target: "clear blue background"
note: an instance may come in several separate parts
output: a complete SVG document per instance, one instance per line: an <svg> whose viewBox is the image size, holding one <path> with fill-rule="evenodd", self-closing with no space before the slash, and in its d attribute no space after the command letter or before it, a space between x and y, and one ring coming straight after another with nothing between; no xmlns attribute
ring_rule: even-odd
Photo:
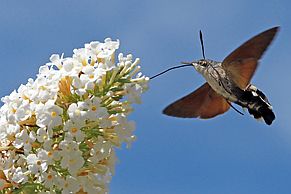
<svg viewBox="0 0 291 194"><path fill-rule="evenodd" d="M1 96L7 95L30 77L34 78L39 66L47 62L52 53L65 53L65 56L71 56L73 48L81 47L85 43L94 40L103 40L108 37L121 39L121 52L127 53L131 52L137 57L141 58L143 71L146 75L151 76L182 61L189 61L201 58L198 30L203 29L207 58L221 60L235 48L254 35L273 26L281 25L281 31L263 58L253 82L267 94L273 105L277 118L271 127L256 121L248 115L241 116L232 110L223 115L210 120L186 119L179 119L165 116L160 113L166 105L199 87L205 80L192 68L177 70L152 81L149 90L143 97L143 104L135 107L135 111L130 118L137 123L136 135L139 137L130 150L123 148L118 151L119 163L116 168L116 173L110 186L112 194L190 194L291 194L291 93L290 89L291 77L290 53L291 49L291 1L243 0L239 1L227 0L218 1L204 0L187 0L171 1L161 0L137 1L131 0L121 1L73 0L27 1L3 0L0 4L0 92Z"/></svg>

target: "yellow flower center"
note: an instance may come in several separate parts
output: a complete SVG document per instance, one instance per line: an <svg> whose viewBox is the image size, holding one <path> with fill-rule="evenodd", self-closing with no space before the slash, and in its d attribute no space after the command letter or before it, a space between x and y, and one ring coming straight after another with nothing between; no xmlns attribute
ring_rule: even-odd
<svg viewBox="0 0 291 194"><path fill-rule="evenodd" d="M83 66L87 66L87 62L84 58L84 60L82 60L82 64Z"/></svg>
<svg viewBox="0 0 291 194"><path fill-rule="evenodd" d="M51 180L53 177L50 173L47 177L48 180Z"/></svg>
<svg viewBox="0 0 291 194"><path fill-rule="evenodd" d="M29 100L29 99L26 95L22 95L22 98L25 100Z"/></svg>
<svg viewBox="0 0 291 194"><path fill-rule="evenodd" d="M81 114L81 112L78 108L76 111L75 109L75 114L78 116L82 115Z"/></svg>
<svg viewBox="0 0 291 194"><path fill-rule="evenodd" d="M90 77L88 78L93 79L94 77L94 75L92 74L88 76Z"/></svg>
<svg viewBox="0 0 291 194"><path fill-rule="evenodd" d="M70 159L69 161L69 165L70 164L72 165L76 163L76 160L74 159Z"/></svg>
<svg viewBox="0 0 291 194"><path fill-rule="evenodd" d="M90 65L93 66L95 65L95 61L93 60L91 60Z"/></svg>
<svg viewBox="0 0 291 194"><path fill-rule="evenodd" d="M75 133L79 130L75 127L73 127L72 129L71 127L71 132L74 133Z"/></svg>
<svg viewBox="0 0 291 194"><path fill-rule="evenodd" d="M44 86L40 86L39 89L44 90L46 90L46 87Z"/></svg>
<svg viewBox="0 0 291 194"><path fill-rule="evenodd" d="M37 165L41 165L41 161L39 160L35 163L37 163Z"/></svg>
<svg viewBox="0 0 291 194"><path fill-rule="evenodd" d="M50 152L49 150L48 155L50 158L53 154L53 152L51 151Z"/></svg>
<svg viewBox="0 0 291 194"><path fill-rule="evenodd" d="M11 111L13 112L11 113L16 113L16 109L13 108Z"/></svg>
<svg viewBox="0 0 291 194"><path fill-rule="evenodd" d="M92 111L96 111L97 109L97 107L96 106L92 106L91 109Z"/></svg>
<svg viewBox="0 0 291 194"><path fill-rule="evenodd" d="M51 116L54 117L58 116L57 115L57 114L54 110L52 113L51 111Z"/></svg>

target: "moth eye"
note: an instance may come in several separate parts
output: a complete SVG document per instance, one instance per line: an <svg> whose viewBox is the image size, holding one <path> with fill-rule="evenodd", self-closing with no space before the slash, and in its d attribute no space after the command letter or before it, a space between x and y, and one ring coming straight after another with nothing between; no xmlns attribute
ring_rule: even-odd
<svg viewBox="0 0 291 194"><path fill-rule="evenodd" d="M204 61L199 61L199 64L204 67L206 67L207 63L207 62L203 60Z"/></svg>

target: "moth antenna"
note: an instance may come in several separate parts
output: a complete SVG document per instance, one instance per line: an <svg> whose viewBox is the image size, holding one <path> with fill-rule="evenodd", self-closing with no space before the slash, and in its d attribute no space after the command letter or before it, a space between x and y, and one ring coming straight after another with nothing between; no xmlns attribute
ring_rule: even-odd
<svg viewBox="0 0 291 194"><path fill-rule="evenodd" d="M204 46L203 37L201 29L199 33L200 35L200 40L202 51L203 59L205 59L205 55Z"/></svg>
<svg viewBox="0 0 291 194"><path fill-rule="evenodd" d="M185 64L181 65L180 65L172 67L166 70L151 77L150 78L150 79L154 79L154 78L159 76L165 73L174 69L185 67L189 66L193 66L192 63L185 62L181 62Z"/></svg>

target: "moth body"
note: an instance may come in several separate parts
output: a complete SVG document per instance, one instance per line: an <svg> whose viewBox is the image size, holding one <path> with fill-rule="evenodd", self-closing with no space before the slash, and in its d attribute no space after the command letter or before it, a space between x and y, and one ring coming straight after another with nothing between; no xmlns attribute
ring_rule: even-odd
<svg viewBox="0 0 291 194"><path fill-rule="evenodd" d="M202 59L197 62L193 62L192 64L196 70L198 72L202 75L214 91L221 95L222 96L226 99L232 102L238 101L236 96L233 92L233 88L237 87L234 82L232 82L230 78L227 75L225 71L222 67L222 63L211 60L206 60Z"/></svg>
<svg viewBox="0 0 291 194"><path fill-rule="evenodd" d="M172 116L186 118L202 118L204 119L211 118L224 113L229 110L232 102L237 104L243 108L247 108L250 114L254 116L255 119L263 118L266 124L271 125L275 117L272 108L265 94L254 86L250 82L256 70L259 60L272 41L280 27L274 27L263 32L255 36L244 43L232 52L221 62L205 59L203 43L202 43L203 59L185 64L192 64L196 70L208 81L191 93L172 103L164 109L163 113ZM200 31L200 39L202 40L202 34Z"/></svg>

